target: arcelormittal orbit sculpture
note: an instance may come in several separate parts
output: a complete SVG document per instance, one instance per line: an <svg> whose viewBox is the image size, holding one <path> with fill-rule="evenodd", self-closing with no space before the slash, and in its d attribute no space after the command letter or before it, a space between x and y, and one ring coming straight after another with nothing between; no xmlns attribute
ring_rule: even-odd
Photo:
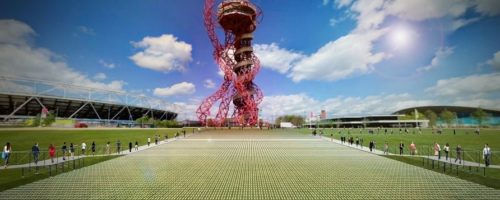
<svg viewBox="0 0 500 200"><path fill-rule="evenodd" d="M253 81L260 68L260 64L258 58L254 55L251 43L253 38L253 33L256 28L261 11L248 0L224 0L217 6L215 14L215 0L206 0L204 10L204 23L209 37L214 48L213 56L220 68L224 73L224 81L218 90L213 94L204 100L196 112L201 123L205 124L210 114L210 110L214 103L220 102L218 111L211 125L218 126L223 126L226 120L231 102L234 104L234 111L231 118L240 124L247 125L254 125L258 123L258 105L262 101L263 95L261 91ZM218 24L223 29L225 38L223 43L220 42L216 34L215 28Z"/></svg>

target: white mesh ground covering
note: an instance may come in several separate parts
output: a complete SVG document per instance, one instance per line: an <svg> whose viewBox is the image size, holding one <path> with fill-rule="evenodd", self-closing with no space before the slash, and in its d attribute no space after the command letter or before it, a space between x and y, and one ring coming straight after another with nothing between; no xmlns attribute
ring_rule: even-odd
<svg viewBox="0 0 500 200"><path fill-rule="evenodd" d="M252 134L248 131L240 136L241 140L232 136L225 137L214 133L196 135L191 139L181 140L84 168L9 190L0 193L0 199L399 199L500 199L500 191L441 174L321 140L313 140L308 136L274 134L270 136L265 134ZM213 138L207 141L202 138Z"/></svg>

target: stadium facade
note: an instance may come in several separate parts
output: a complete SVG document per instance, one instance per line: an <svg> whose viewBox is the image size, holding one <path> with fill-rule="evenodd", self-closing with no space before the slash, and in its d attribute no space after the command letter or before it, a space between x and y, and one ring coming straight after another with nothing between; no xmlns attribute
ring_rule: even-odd
<svg viewBox="0 0 500 200"><path fill-rule="evenodd" d="M163 100L153 98L142 95L132 95L127 93L80 86L73 84L28 79L24 78L0 76L0 121L4 124L9 124L18 123L27 118L31 118L48 111L52 112L58 119L73 119L77 122L83 122L91 124L113 126L123 124L133 124L135 119L145 116L156 119L163 120L171 120L177 118L177 113L170 111L169 108L173 108L172 105Z"/></svg>
<svg viewBox="0 0 500 200"><path fill-rule="evenodd" d="M329 128L333 127L346 128L360 128L379 127L398 128L405 127L409 128L414 127L420 127L424 128L428 127L429 120L404 120L398 119L405 115L369 115L367 116L356 116L338 117L325 119L310 123L311 124L305 124L314 127L318 127L323 128L327 127Z"/></svg>

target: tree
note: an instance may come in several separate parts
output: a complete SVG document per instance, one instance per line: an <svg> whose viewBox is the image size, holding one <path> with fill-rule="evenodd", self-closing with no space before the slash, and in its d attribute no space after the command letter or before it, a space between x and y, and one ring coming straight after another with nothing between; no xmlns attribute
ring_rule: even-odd
<svg viewBox="0 0 500 200"><path fill-rule="evenodd" d="M490 116L489 114L485 112L479 107L472 113L472 117L476 120L477 120L478 124L478 126L481 126L483 122L488 120Z"/></svg>
<svg viewBox="0 0 500 200"><path fill-rule="evenodd" d="M52 111L50 112L49 112L47 116L43 119L41 123L43 124L41 125L48 127L46 126L50 126L50 125L55 122L55 116Z"/></svg>
<svg viewBox="0 0 500 200"><path fill-rule="evenodd" d="M446 123L449 128L451 124L455 121L457 117L455 112L448 111L447 109L444 109L440 114L441 119Z"/></svg>
<svg viewBox="0 0 500 200"><path fill-rule="evenodd" d="M429 121L429 126L436 126L437 118L438 118L436 113L431 110L426 110L425 113L425 119L426 117Z"/></svg>

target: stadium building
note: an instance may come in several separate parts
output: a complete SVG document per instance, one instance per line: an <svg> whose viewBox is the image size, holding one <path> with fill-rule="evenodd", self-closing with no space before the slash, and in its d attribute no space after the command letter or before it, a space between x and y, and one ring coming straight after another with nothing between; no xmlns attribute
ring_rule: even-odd
<svg viewBox="0 0 500 200"><path fill-rule="evenodd" d="M398 119L405 115L371 115L367 116L356 116L338 117L321 120L308 124L313 127L323 127L356 128L379 127L388 127L392 128L401 127L420 127L424 128L428 127L429 120L406 120Z"/></svg>
<svg viewBox="0 0 500 200"><path fill-rule="evenodd" d="M45 115L49 112L53 113L57 119L63 119L72 121L79 124L84 123L92 126L118 126L123 125L134 126L136 119L145 116L159 120L172 120L177 117L177 113L170 111L171 105L164 100L156 99L140 95L133 95L122 92L112 91L101 89L78 86L73 84L62 83L21 78L5 77L0 76L0 124L7 126L12 126L21 124L28 118L33 118L38 115Z"/></svg>

